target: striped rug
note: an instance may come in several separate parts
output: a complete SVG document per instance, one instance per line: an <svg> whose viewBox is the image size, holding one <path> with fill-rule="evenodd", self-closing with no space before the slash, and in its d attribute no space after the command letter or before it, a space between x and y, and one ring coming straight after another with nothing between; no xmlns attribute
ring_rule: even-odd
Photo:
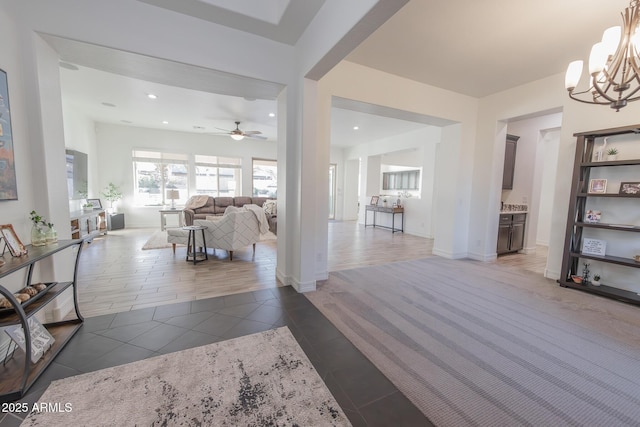
<svg viewBox="0 0 640 427"><path fill-rule="evenodd" d="M554 282L536 275L497 265L466 260L450 260L434 257L424 259L335 272L314 292L306 296L437 426L640 426L640 308L573 290L561 288Z"/></svg>

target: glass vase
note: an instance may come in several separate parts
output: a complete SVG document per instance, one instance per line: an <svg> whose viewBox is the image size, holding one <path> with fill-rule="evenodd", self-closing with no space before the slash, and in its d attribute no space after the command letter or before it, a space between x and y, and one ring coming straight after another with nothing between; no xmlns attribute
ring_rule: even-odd
<svg viewBox="0 0 640 427"><path fill-rule="evenodd" d="M52 227L50 227L46 232L46 244L52 244L57 242L58 240L57 231Z"/></svg>
<svg viewBox="0 0 640 427"><path fill-rule="evenodd" d="M31 242L32 246L36 247L37 246L42 246L46 245L46 233L43 229L43 228L37 225L34 225L31 230Z"/></svg>

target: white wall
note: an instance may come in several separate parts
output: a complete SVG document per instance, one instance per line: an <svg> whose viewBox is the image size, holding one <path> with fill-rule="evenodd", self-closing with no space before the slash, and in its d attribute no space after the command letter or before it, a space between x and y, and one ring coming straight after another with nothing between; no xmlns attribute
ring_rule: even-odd
<svg viewBox="0 0 640 427"><path fill-rule="evenodd" d="M403 199L405 210L404 216L406 233L424 237L432 237L433 207L434 203L433 194L437 149L441 136L440 128L425 125L425 128L392 137L380 139L345 149L345 159L354 160L361 159L368 164L361 178L366 187L361 193L360 203L359 222L364 224L365 205L370 204L371 196L386 194L382 187L382 181L383 163L391 163L422 168L421 181L421 197ZM381 215L376 220L382 225L391 226L391 218L386 215ZM397 198L397 192L387 192L392 204ZM370 212L367 223L373 222Z"/></svg>
<svg viewBox="0 0 640 427"><path fill-rule="evenodd" d="M242 187L242 195L250 196L252 192L252 158L276 159L276 143L269 141L254 141L247 139L235 141L225 136L219 136L157 130L100 123L95 124L96 129L98 172L98 188L102 191L111 181L123 191L123 199L119 204L119 211L125 213L126 227L159 227L158 207L137 207L134 202L134 181L132 161L132 149L147 149L173 153L241 157L243 166ZM195 195L195 188L190 192Z"/></svg>
<svg viewBox="0 0 640 427"><path fill-rule="evenodd" d="M549 246L551 230L551 220L553 213L553 200L555 188L558 164L558 158L560 139L560 128L547 131L543 131L536 162L536 175L540 177L540 190L537 230L535 241L537 245Z"/></svg>
<svg viewBox="0 0 640 427"><path fill-rule="evenodd" d="M549 129L561 127L562 113L554 113L535 117L509 121L507 127L507 133L521 137L517 142L514 182L513 190L502 190L502 202L516 204L527 204L529 208L525 235L524 252L529 253L535 252L538 230L538 224L541 220L540 206L542 194L542 183L544 174L555 176L557 166L558 144L543 146L543 132ZM548 229L552 205L549 196L545 201L551 205L546 210L547 217L542 219ZM554 189L553 183L551 187L547 186L544 191L553 195ZM555 153L545 153L545 149L554 149ZM546 179L547 185L550 179Z"/></svg>

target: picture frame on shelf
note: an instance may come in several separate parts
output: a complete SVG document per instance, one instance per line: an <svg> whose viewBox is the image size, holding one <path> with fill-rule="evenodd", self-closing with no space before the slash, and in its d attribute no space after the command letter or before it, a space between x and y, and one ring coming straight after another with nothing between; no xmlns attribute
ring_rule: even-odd
<svg viewBox="0 0 640 427"><path fill-rule="evenodd" d="M606 193L607 181L606 179L591 179L589 183L589 187L588 192L590 194L602 194Z"/></svg>
<svg viewBox="0 0 640 427"><path fill-rule="evenodd" d="M592 255L601 256L605 257L607 242L603 240L587 238L584 238L582 244L582 248L581 252L586 255Z"/></svg>
<svg viewBox="0 0 640 427"><path fill-rule="evenodd" d="M634 197L640 197L640 182L621 182L619 192L620 195L622 195Z"/></svg>
<svg viewBox="0 0 640 427"><path fill-rule="evenodd" d="M21 242L14 229L12 224L6 224L4 225L0 225L0 235L4 238L6 246L8 247L10 252L12 256L17 257L27 254L27 250L23 243Z"/></svg>
<svg viewBox="0 0 640 427"><path fill-rule="evenodd" d="M599 223L601 218L601 213L600 211L592 210L588 210L585 215L584 222L587 223Z"/></svg>
<svg viewBox="0 0 640 427"><path fill-rule="evenodd" d="M371 205L376 206L378 205L379 200L379 196L372 196L370 203Z"/></svg>
<svg viewBox="0 0 640 427"><path fill-rule="evenodd" d="M102 209L101 199L86 199L88 204L92 204L94 210L97 209Z"/></svg>

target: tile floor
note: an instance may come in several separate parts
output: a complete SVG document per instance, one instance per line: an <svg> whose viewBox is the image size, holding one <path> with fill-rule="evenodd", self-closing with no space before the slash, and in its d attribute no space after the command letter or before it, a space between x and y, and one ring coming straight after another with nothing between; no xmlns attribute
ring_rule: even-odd
<svg viewBox="0 0 640 427"><path fill-rule="evenodd" d="M354 426L428 426L432 425L395 386L391 383L301 294L286 286L238 294L153 307L87 318L81 328L21 401L30 405L38 400L51 381L172 352L287 325ZM19 426L25 414L9 414L0 414L0 427Z"/></svg>

